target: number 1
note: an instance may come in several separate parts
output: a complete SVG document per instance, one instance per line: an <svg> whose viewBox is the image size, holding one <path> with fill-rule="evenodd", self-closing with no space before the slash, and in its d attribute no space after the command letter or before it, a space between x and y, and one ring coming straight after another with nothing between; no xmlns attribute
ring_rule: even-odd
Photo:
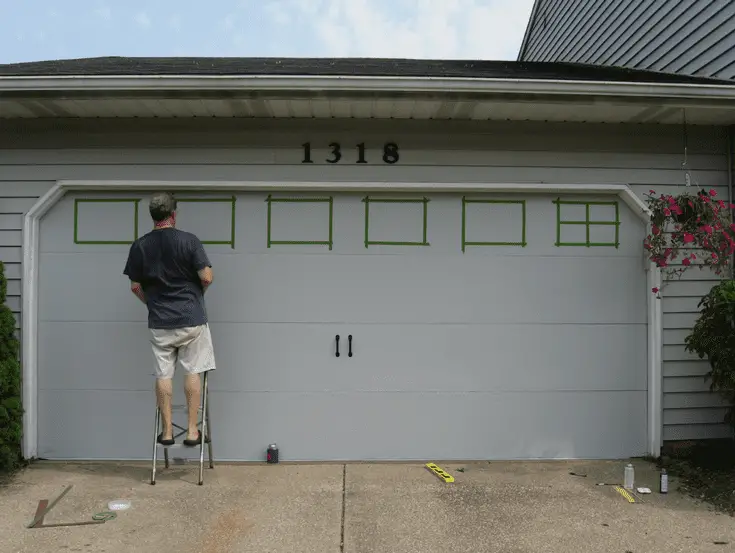
<svg viewBox="0 0 735 553"><path fill-rule="evenodd" d="M359 156L358 155L358 160L356 163L360 164L364 164L368 162L366 161L365 156L365 143L361 143L357 145Z"/></svg>
<svg viewBox="0 0 735 553"><path fill-rule="evenodd" d="M311 158L311 147L309 142L307 142L301 145L304 149L304 158L301 163L313 163L313 160Z"/></svg>

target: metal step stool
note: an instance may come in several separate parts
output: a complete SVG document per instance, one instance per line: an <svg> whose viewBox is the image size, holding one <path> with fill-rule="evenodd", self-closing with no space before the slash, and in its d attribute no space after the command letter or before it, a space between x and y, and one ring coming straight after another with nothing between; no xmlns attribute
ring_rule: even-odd
<svg viewBox="0 0 735 553"><path fill-rule="evenodd" d="M197 425L201 432L202 436L202 440L200 445L199 470L199 479L198 484L203 486L204 450L205 442L208 446L209 466L210 469L214 469L213 449L211 435L211 427L209 419L208 402L208 372L204 372L202 390L202 398L198 412L202 414ZM161 425L161 415L160 408L156 407L155 424L153 443L151 485L155 485L156 481L156 468L158 448L163 448L164 452L165 468L169 468L169 449L183 448L190 449L194 449L181 443L168 446L158 443L157 439L162 430ZM180 426L172 422L173 428L181 430L177 435L175 429L173 435L174 439L183 436L187 433L187 428Z"/></svg>

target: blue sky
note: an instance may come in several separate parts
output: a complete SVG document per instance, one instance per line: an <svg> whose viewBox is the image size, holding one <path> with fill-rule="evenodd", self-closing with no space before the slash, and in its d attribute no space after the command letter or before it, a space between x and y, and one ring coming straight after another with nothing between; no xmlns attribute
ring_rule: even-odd
<svg viewBox="0 0 735 553"><path fill-rule="evenodd" d="M105 56L310 56L346 57L351 56L385 57L500 59L515 59L534 0L116 0L0 0L0 63L66 58Z"/></svg>

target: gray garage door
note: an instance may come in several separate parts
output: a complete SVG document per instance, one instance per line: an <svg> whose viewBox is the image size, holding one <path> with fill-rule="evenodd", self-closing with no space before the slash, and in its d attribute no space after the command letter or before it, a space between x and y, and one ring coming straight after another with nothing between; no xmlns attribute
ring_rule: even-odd
<svg viewBox="0 0 735 553"><path fill-rule="evenodd" d="M182 195L179 226L200 235L213 261L216 281L207 298L219 369L211 379L212 423L218 459L261 460L269 442L278 442L284 460L361 460L506 459L616 457L646 453L646 287L640 251L643 227L625 205L589 203L611 198L577 197L558 205L552 196L427 195L301 194ZM150 228L145 194L113 194L102 192L66 196L41 222L39 360L39 455L56 459L143 459L149 457L155 407L145 308L131 295L123 270L130 240ZM178 376L175 403L184 404Z"/></svg>

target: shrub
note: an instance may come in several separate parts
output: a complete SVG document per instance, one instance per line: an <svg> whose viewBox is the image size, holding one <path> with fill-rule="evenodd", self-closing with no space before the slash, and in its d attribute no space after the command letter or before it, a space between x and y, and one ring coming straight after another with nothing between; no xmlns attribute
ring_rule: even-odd
<svg viewBox="0 0 735 553"><path fill-rule="evenodd" d="M709 362L710 370L705 377L710 383L710 389L719 393L727 402L729 406L724 422L735 428L735 419L733 411L735 404L735 280L725 280L713 287L708 294L701 299L698 305L700 314L691 332L685 339L685 347L687 351L695 353L702 359L706 357Z"/></svg>
<svg viewBox="0 0 735 553"><path fill-rule="evenodd" d="M21 445L22 428L21 379L19 357L19 343L15 335L15 319L11 310L5 305L7 289L7 282L4 272L4 265L0 260L0 472L9 472L17 468L22 462Z"/></svg>

